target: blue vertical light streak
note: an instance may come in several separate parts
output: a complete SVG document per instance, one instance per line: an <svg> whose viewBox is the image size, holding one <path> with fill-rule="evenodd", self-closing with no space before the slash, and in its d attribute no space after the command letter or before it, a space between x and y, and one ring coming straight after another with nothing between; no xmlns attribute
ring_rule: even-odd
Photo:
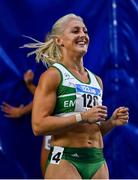
<svg viewBox="0 0 138 180"><path fill-rule="evenodd" d="M117 91L119 90L118 81L119 83L119 78L118 71L119 65L118 60L119 62L119 58L118 53L119 55L118 48L118 34L117 27L118 23L117 18L117 1L115 0L113 0L111 1L112 5L111 3L110 16L109 31L110 35L109 33L110 42L110 46L111 60L113 65L114 71L114 90Z"/></svg>
<svg viewBox="0 0 138 180"><path fill-rule="evenodd" d="M110 25L109 29L110 33L110 49L112 56L113 54L113 58L115 62L116 63L117 63L118 51L118 41L117 26L117 22L118 24L117 17L117 5L116 0L112 0L112 8L110 21Z"/></svg>

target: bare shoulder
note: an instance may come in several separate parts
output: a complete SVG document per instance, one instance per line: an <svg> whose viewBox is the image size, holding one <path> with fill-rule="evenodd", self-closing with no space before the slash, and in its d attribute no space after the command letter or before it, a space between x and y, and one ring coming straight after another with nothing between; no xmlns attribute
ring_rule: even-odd
<svg viewBox="0 0 138 180"><path fill-rule="evenodd" d="M99 76L95 75L96 78L101 88L103 89L103 85L102 80Z"/></svg>
<svg viewBox="0 0 138 180"><path fill-rule="evenodd" d="M56 88L58 87L61 80L60 72L55 68L54 67L50 67L48 70L43 73L42 74L40 77L39 81L38 86L43 86L49 88Z"/></svg>
<svg viewBox="0 0 138 180"><path fill-rule="evenodd" d="M42 72L41 78L44 79L46 78L47 80L47 78L50 79L56 78L57 80L60 79L60 75L59 71L55 68L54 67L50 67L50 68L43 73Z"/></svg>

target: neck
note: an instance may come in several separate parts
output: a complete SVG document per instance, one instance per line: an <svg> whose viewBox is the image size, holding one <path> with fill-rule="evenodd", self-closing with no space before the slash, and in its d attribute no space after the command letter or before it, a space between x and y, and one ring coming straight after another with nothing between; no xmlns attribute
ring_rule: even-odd
<svg viewBox="0 0 138 180"><path fill-rule="evenodd" d="M81 56L71 56L73 57L69 56L64 57L66 58L63 57L61 61L62 65L63 64L68 68L72 70L73 70L77 71L82 72L84 71L83 62L83 57Z"/></svg>
<svg viewBox="0 0 138 180"><path fill-rule="evenodd" d="M65 66L71 70L75 71L79 71L80 72L84 71L83 62L84 61L80 61L76 60L78 61L74 60L76 61L72 60L68 60L70 61L65 60L64 62L64 60L60 62L65 65Z"/></svg>

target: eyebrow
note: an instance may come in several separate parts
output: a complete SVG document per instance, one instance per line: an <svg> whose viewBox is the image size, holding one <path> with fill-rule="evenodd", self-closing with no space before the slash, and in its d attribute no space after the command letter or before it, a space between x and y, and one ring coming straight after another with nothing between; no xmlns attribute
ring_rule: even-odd
<svg viewBox="0 0 138 180"><path fill-rule="evenodd" d="M78 29L79 28L81 27L79 26L75 26L75 27L71 27L75 29L76 27ZM82 28L86 30L88 29L84 26L82 27L81 28Z"/></svg>

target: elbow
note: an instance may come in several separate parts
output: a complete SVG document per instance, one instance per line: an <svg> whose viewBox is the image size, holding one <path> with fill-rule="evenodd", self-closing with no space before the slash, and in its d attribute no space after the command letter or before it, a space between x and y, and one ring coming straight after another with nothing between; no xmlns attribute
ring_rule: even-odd
<svg viewBox="0 0 138 180"><path fill-rule="evenodd" d="M37 120L36 122L33 118L32 121L32 126L33 134L36 136L46 135L49 134L47 129L42 122L43 122L42 118L39 122L37 118Z"/></svg>
<svg viewBox="0 0 138 180"><path fill-rule="evenodd" d="M36 136L42 135L41 134L40 128L36 125L32 125L33 134Z"/></svg>
<svg viewBox="0 0 138 180"><path fill-rule="evenodd" d="M37 122L34 122L32 119L32 127L33 133L36 137L37 136L43 135L42 131L41 124Z"/></svg>

